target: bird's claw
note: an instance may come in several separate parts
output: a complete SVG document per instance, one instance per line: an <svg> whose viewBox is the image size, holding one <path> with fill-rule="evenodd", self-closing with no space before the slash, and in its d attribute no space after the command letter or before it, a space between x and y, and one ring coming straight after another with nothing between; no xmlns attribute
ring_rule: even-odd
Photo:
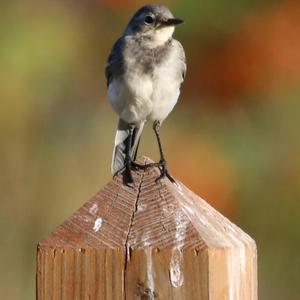
<svg viewBox="0 0 300 300"><path fill-rule="evenodd" d="M151 167L155 167L159 168L161 174L160 175L155 181L156 183L162 179L166 177L173 183L177 183L174 179L170 174L167 168L167 165L166 160L162 159L158 162L156 162L145 164L140 164L130 159L125 159L125 163L123 168L116 173L115 176L116 176L122 173L124 174L124 181L126 184L130 184L134 183L134 180L132 174L132 168L138 169L142 169L144 170Z"/></svg>
<svg viewBox="0 0 300 300"><path fill-rule="evenodd" d="M166 177L173 183L177 183L176 182L172 176L170 174L168 170L166 165L167 165L165 160L163 159L162 159L158 162L159 168L161 172L160 176L155 180L157 182L162 179Z"/></svg>

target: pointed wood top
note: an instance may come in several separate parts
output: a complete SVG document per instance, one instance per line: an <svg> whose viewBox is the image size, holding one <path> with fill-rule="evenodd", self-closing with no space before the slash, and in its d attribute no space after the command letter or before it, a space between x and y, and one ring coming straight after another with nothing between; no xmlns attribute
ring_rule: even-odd
<svg viewBox="0 0 300 300"><path fill-rule="evenodd" d="M156 248L179 247L183 249L189 248L199 250L207 247L211 248L240 247L255 243L249 236L223 216L202 199L178 181L176 185L172 183L167 179L163 179L157 182L155 180L160 174L157 168L152 167L144 170L133 170L134 186L127 186L123 184L122 175L117 176L61 225L39 243L39 247L64 247L79 248L87 246L95 248ZM142 162L150 162L148 158L143 158Z"/></svg>

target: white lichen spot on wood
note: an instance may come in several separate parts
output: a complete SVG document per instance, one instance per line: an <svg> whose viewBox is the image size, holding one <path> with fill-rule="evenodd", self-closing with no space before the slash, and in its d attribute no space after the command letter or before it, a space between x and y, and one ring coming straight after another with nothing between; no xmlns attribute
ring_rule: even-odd
<svg viewBox="0 0 300 300"><path fill-rule="evenodd" d="M183 273L181 269L182 260L183 258L182 251L182 247L184 244L184 240L186 236L186 233L187 227L190 221L189 220L182 211L178 210L175 214L175 218L176 222L175 224L176 228L175 238L176 244L172 251L172 257L171 257L169 273L172 286L176 288L182 286L184 279Z"/></svg>
<svg viewBox="0 0 300 300"><path fill-rule="evenodd" d="M171 260L170 263L170 278L172 286L176 288L182 286L184 279L183 274L181 270L182 259L183 259L181 250L176 248L173 249Z"/></svg>
<svg viewBox="0 0 300 300"><path fill-rule="evenodd" d="M153 294L154 290L154 273L152 257L152 250L151 248L147 248L146 250L147 266L147 286L151 292L151 295ZM151 296L151 300L153 299L155 299Z"/></svg>
<svg viewBox="0 0 300 300"><path fill-rule="evenodd" d="M89 211L90 213L95 214L98 212L98 206L95 202L90 208Z"/></svg>
<svg viewBox="0 0 300 300"><path fill-rule="evenodd" d="M102 225L102 220L99 216L95 221L93 229L94 232L98 232Z"/></svg>
<svg viewBox="0 0 300 300"><path fill-rule="evenodd" d="M137 211L139 212L144 211L147 207L147 205L143 204L139 204L137 207Z"/></svg>

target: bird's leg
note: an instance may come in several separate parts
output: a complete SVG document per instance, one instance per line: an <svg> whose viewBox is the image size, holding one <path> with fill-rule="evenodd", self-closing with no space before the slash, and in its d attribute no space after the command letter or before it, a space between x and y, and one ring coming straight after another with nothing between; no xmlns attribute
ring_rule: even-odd
<svg viewBox="0 0 300 300"><path fill-rule="evenodd" d="M132 158L131 157L130 152L132 145L132 140L134 128L134 126L135 125L131 124L129 126L129 134L127 138L127 140L125 152L125 162L124 160L125 167L125 171L127 178L127 182L129 183L133 183L133 179L131 171L132 162Z"/></svg>
<svg viewBox="0 0 300 300"><path fill-rule="evenodd" d="M159 121L155 121L153 124L153 129L155 133L157 139L160 155L160 160L158 164L161 170L161 175L157 178L156 182L157 181L165 177L166 177L173 183L175 183L175 181L169 173L167 167L167 165L166 160L165 160L163 151L160 136L160 123Z"/></svg>

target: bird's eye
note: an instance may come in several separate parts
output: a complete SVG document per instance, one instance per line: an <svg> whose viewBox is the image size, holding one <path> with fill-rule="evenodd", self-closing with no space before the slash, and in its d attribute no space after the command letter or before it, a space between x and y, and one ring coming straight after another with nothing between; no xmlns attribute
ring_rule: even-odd
<svg viewBox="0 0 300 300"><path fill-rule="evenodd" d="M144 22L145 24L149 25L153 23L154 21L153 17L149 16L146 16Z"/></svg>

